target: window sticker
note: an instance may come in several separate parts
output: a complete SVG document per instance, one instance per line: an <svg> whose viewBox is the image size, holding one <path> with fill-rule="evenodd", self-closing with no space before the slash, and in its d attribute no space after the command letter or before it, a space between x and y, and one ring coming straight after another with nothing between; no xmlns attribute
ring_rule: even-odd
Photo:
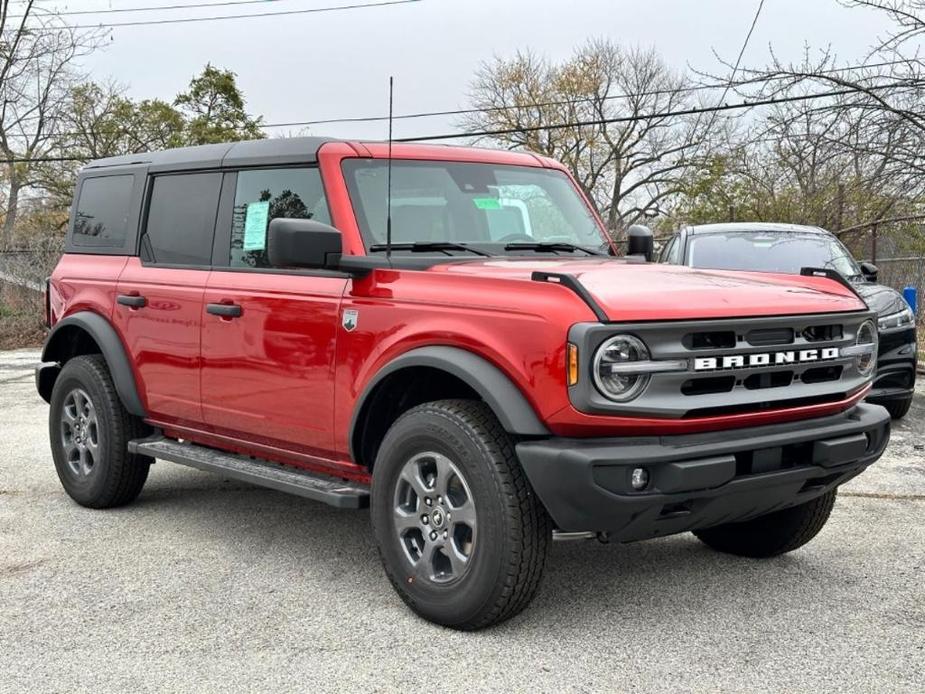
<svg viewBox="0 0 925 694"><path fill-rule="evenodd" d="M473 198L473 201L476 207L483 210L494 210L501 209L501 204L498 198L490 197L484 198Z"/></svg>
<svg viewBox="0 0 925 694"><path fill-rule="evenodd" d="M266 235L269 218L270 201L247 203L246 212L243 247L243 251L260 251L266 249Z"/></svg>

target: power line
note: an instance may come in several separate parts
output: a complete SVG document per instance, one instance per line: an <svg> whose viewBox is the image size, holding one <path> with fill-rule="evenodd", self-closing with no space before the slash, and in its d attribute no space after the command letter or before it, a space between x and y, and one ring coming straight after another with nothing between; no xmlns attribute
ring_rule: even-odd
<svg viewBox="0 0 925 694"><path fill-rule="evenodd" d="M579 104L593 101L593 98L585 98L557 100L525 104L463 109L421 112L394 115L393 120L415 119L442 116L467 115L477 113L487 113L520 109ZM632 99L647 96L672 95L718 89L725 86L725 83L716 83L660 90L653 90L629 94L609 95L599 98L606 101ZM309 126L342 123L356 123L379 122L388 120L388 116L374 116L345 117L292 122L261 124L265 128ZM819 71L823 75L854 70L893 66L906 63L905 59L883 62L848 66ZM752 80L757 83L790 79L789 74Z"/></svg>
<svg viewBox="0 0 925 694"><path fill-rule="evenodd" d="M529 108L576 104L592 100L588 98L580 98L509 106L418 112L394 115L393 120L406 120L445 116L461 115ZM382 116L360 116L258 124L262 128L303 127L344 123L366 123L388 121L388 115ZM708 84L662 90L654 90L630 94L619 94L602 97L603 100L632 99L641 97L691 92L721 88L725 84ZM849 66L820 71L820 75L854 70L893 66L906 63L905 59ZM107 131L91 131L98 135L118 136L126 133L124 129ZM780 75L757 81L767 82L790 79L789 75ZM84 135L84 131L63 131L55 134L62 136ZM876 86L877 89L896 86L900 86L903 82L894 83ZM22 137L34 137L37 133L18 133Z"/></svg>
<svg viewBox="0 0 925 694"><path fill-rule="evenodd" d="M69 10L65 11L43 10L56 16L70 16L141 12L156 11L166 11L196 9L231 6L242 5L265 4L284 1L286 0L226 0L219 2L207 2L176 5L166 5L125 8L111 8L92 10ZM29 15L10 15L6 19L22 19Z"/></svg>
<svg viewBox="0 0 925 694"><path fill-rule="evenodd" d="M366 9L415 3L421 2L424 0L382 0L384 1L361 4L352 4L295 10L289 10L269 12L259 12L231 15L219 15L200 17L189 17L153 20L140 20L134 21L76 25L67 24L61 27L46 27L47 31L82 29L93 29L160 25L209 22L213 21L299 15L361 9Z"/></svg>
<svg viewBox="0 0 925 694"><path fill-rule="evenodd" d="M724 104L729 91L734 83L736 75L743 57L755 28L763 8L765 0L760 0L748 31L738 54L736 61L724 88L721 96L716 105L721 106ZM716 121L717 115L720 111L713 111L710 116L705 132L710 134ZM704 140L702 139L697 145L694 151L694 155L698 154L702 148Z"/></svg>
<svg viewBox="0 0 925 694"><path fill-rule="evenodd" d="M724 102L729 90L734 82L735 76L739 68L742 59L755 28L763 8L765 0L760 0L751 24L738 55L728 82L720 99L719 104Z"/></svg>
<svg viewBox="0 0 925 694"><path fill-rule="evenodd" d="M707 107L703 107L603 119L559 123L537 126L430 135L400 138L396 138L395 142L413 142L458 139L472 137L488 137L509 134L592 126L679 116L695 115L717 111L725 111L745 109L778 104L814 100L894 87L894 84L867 87L863 90L855 88L847 88L787 97L778 97ZM37 158L20 158L0 159L0 164L21 163L70 162L87 161L86 157L41 157ZM917 83L925 86L925 80Z"/></svg>
<svg viewBox="0 0 925 694"><path fill-rule="evenodd" d="M897 86L892 84L867 87L863 90L855 88L848 88L818 93L785 97L778 97L707 107L682 109L674 111L619 117L543 125L472 132L452 133L427 136L396 138L397 142L411 142L458 139L469 137L485 137L570 128L593 126L679 116L695 115L707 113L754 108L756 107L826 98L882 89ZM925 86L925 81L918 83Z"/></svg>

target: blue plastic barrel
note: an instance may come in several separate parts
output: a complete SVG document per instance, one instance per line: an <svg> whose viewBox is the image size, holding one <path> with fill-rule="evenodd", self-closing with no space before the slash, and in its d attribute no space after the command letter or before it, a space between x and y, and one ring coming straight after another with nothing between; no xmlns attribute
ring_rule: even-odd
<svg viewBox="0 0 925 694"><path fill-rule="evenodd" d="M903 291L903 296L905 300L911 308L913 315L917 313L917 288L912 286L906 286Z"/></svg>

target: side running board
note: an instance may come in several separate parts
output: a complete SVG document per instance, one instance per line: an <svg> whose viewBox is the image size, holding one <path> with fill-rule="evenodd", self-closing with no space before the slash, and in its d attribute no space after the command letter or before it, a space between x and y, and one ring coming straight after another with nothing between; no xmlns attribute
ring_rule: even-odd
<svg viewBox="0 0 925 694"><path fill-rule="evenodd" d="M132 440L128 444L129 452L185 465L205 471L220 473L226 477L320 501L338 508L358 509L369 506L369 489L362 485L259 459L252 458L186 442L182 443L158 434L148 438Z"/></svg>

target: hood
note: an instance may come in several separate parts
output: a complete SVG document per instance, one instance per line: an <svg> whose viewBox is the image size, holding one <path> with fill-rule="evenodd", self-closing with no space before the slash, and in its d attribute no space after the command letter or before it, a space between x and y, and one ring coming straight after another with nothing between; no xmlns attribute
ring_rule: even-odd
<svg viewBox="0 0 925 694"><path fill-rule="evenodd" d="M906 302L899 292L889 287L869 282L858 282L853 284L870 308L880 316L888 315L900 311L907 306Z"/></svg>
<svg viewBox="0 0 925 694"><path fill-rule="evenodd" d="M835 281L822 277L807 277L778 274L704 270L672 265L635 263L609 258L566 259L488 258L469 262L436 265L428 271L528 281L534 271L572 274L586 288L612 321L680 320L689 319L807 314L863 310L867 309L851 290Z"/></svg>

